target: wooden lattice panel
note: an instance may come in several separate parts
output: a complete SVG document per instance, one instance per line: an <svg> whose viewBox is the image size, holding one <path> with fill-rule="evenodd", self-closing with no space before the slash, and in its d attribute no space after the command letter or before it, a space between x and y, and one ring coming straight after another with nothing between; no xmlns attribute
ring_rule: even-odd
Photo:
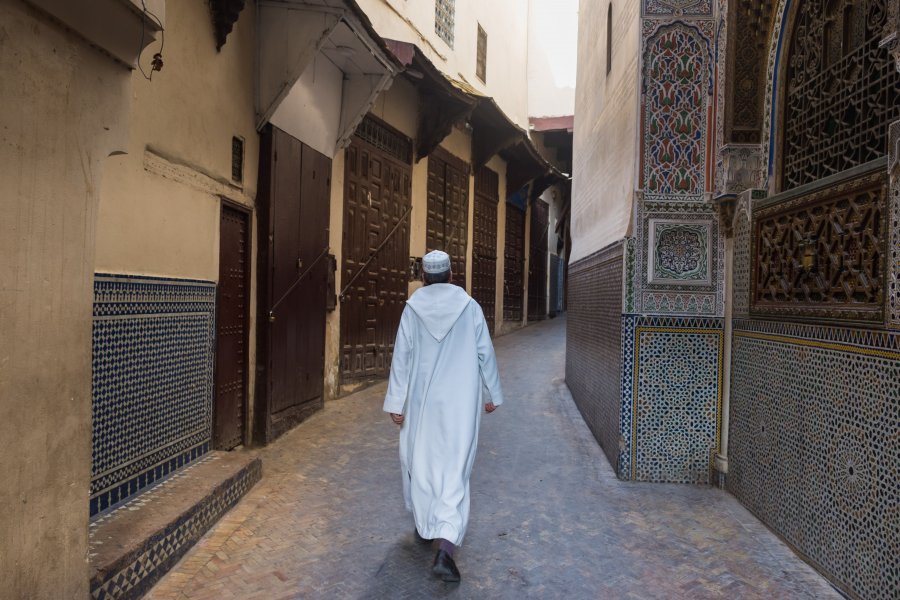
<svg viewBox="0 0 900 600"><path fill-rule="evenodd" d="M883 319L885 264L887 177L880 171L757 210L754 215L754 264L751 314L758 315L823 318L881 323Z"/></svg>
<svg viewBox="0 0 900 600"><path fill-rule="evenodd" d="M782 189L788 190L872 161L887 154L888 125L900 118L900 74L886 49L880 47L886 16L885 0L810 0L801 3L793 33L787 64L787 90L784 111L783 172Z"/></svg>

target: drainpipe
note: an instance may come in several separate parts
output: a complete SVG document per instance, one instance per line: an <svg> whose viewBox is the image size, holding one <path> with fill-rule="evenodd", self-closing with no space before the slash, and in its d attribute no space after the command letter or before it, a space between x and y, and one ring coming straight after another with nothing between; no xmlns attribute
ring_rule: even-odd
<svg viewBox="0 0 900 600"><path fill-rule="evenodd" d="M728 469L729 416L732 341L733 285L733 263L735 239L733 235L725 237L725 277L724 312L724 330L723 359L721 423L719 452L715 456L715 467L717 474L717 483L719 488L723 488ZM736 218L741 218L741 214Z"/></svg>

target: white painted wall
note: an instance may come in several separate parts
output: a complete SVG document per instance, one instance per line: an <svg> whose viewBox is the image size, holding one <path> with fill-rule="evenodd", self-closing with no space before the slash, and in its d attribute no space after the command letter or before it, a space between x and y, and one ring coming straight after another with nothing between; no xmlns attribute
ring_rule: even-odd
<svg viewBox="0 0 900 600"><path fill-rule="evenodd" d="M529 116L537 117L574 115L577 54L579 0L529 0L528 45L528 63L527 67ZM585 0L585 4L596 0Z"/></svg>
<svg viewBox="0 0 900 600"><path fill-rule="evenodd" d="M573 243L570 264L628 235L638 168L639 109L640 0L613 1L612 38L612 62L610 74L606 74L606 52L608 0L585 0L580 7L577 80L574 129L572 211L571 222Z"/></svg>
<svg viewBox="0 0 900 600"><path fill-rule="evenodd" d="M465 81L481 92L494 98L509 118L524 128L528 126L527 50L528 38L528 0L456 0L454 45L452 49L434 32L435 0L358 0L359 5L369 18L380 36L417 45L430 60L449 77ZM475 75L477 35L478 23L488 35L486 82L482 83Z"/></svg>

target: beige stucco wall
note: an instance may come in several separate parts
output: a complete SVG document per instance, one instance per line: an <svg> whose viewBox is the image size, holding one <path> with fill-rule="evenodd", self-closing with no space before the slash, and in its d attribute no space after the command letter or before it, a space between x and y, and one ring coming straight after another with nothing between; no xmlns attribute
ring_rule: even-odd
<svg viewBox="0 0 900 600"><path fill-rule="evenodd" d="M96 209L107 155L125 149L129 70L18 0L0 3L0 104L3 110L0 132L0 304L0 507L0 595L4 598L88 598L87 536L91 446L91 311Z"/></svg>
<svg viewBox="0 0 900 600"><path fill-rule="evenodd" d="M245 8L220 53L215 48L209 8L205 3L168 1L164 55L165 67L148 81L136 70L131 79L133 106L128 154L110 159L108 177L101 194L97 236L97 272L149 275L217 281L218 273L220 195L252 208L256 193L259 144L254 122L254 92L255 30L252 3ZM243 183L237 186L231 182L231 136L245 139ZM158 48L153 44L144 51L144 63Z"/></svg>
<svg viewBox="0 0 900 600"><path fill-rule="evenodd" d="M506 114L524 129L528 123L526 70L527 66L528 10L524 0L455 0L455 44L450 48L434 31L435 5L433 0L357 0L360 6L370 19L377 32L383 37L416 44L437 67L451 77L463 80L495 99ZM486 82L482 83L475 75L478 23L483 27L488 36Z"/></svg>
<svg viewBox="0 0 900 600"><path fill-rule="evenodd" d="M128 274L219 281L220 213L223 197L250 210L254 208L258 175L259 139L254 123L255 43L254 3L248 3L220 52L216 51L208 4L171 0L166 4L165 67L148 82L139 71L134 71L129 82L133 106L130 121L130 139L127 155L110 157L98 211L96 273ZM253 422L256 346L256 320L251 317L249 325L247 435ZM256 213L250 214L250 316L256 315ZM231 147L233 135L244 139L243 179L238 185L231 180ZM159 45L150 45L141 60L146 65Z"/></svg>
<svg viewBox="0 0 900 600"><path fill-rule="evenodd" d="M573 244L571 261L575 261L625 236L629 228L633 193L637 186L639 119L639 0L628 0L615 3L613 8L612 67L610 74L606 75L606 40L607 2L582 2L579 17L579 41L574 138L572 213L571 221Z"/></svg>

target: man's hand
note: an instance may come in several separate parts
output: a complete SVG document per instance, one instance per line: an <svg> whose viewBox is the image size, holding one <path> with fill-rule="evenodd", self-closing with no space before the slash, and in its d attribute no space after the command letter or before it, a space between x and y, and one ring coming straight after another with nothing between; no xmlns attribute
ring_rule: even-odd
<svg viewBox="0 0 900 600"><path fill-rule="evenodd" d="M497 408L494 404L493 402L489 402L485 404L485 412L488 413L492 413Z"/></svg>
<svg viewBox="0 0 900 600"><path fill-rule="evenodd" d="M390 413L390 416L393 422L398 425L402 425L404 421L404 415L400 414L392 413Z"/></svg>

